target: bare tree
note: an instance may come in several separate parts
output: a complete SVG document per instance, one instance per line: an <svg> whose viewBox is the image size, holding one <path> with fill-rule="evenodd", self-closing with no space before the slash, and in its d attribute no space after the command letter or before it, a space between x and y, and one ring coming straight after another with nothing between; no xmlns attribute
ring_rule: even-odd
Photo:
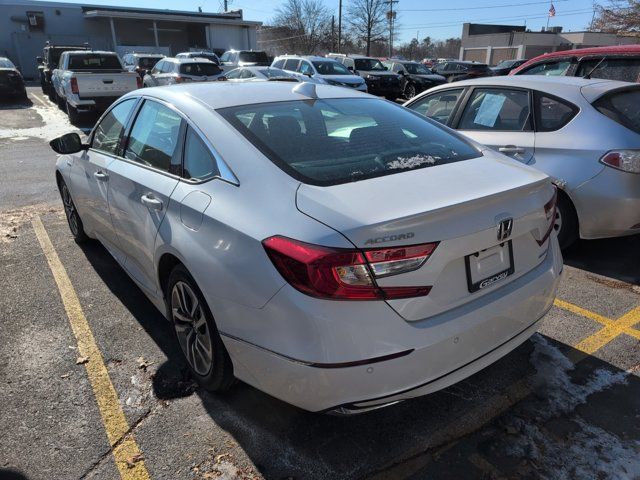
<svg viewBox="0 0 640 480"><path fill-rule="evenodd" d="M330 33L331 14L322 0L286 0L283 5L276 10L273 26L283 32L289 32L288 38L284 38L281 43L282 47L289 53L315 54Z"/></svg>
<svg viewBox="0 0 640 480"><path fill-rule="evenodd" d="M607 7L599 5L596 8L596 15L590 29L593 30L612 33L640 33L640 0L612 0Z"/></svg>
<svg viewBox="0 0 640 480"><path fill-rule="evenodd" d="M363 42L365 46L366 55L370 55L371 49L371 44L383 40L387 25L386 14L387 7L384 0L352 0L347 7L346 12L346 21L355 37Z"/></svg>

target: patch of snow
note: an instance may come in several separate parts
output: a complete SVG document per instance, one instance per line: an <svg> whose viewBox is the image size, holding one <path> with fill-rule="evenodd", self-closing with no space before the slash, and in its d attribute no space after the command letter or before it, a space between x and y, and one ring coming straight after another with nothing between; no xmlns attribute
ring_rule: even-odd
<svg viewBox="0 0 640 480"><path fill-rule="evenodd" d="M27 128L0 128L0 139L6 138L16 140L28 137L34 137L49 140L73 131L79 131L69 121L67 116L62 111L55 107L47 107L34 105L32 108L41 118L44 124L43 126Z"/></svg>
<svg viewBox="0 0 640 480"><path fill-rule="evenodd" d="M415 155L411 157L397 157L397 159L388 163L387 165L387 169L402 169L415 168L425 164L435 164L438 159L439 158L428 155Z"/></svg>

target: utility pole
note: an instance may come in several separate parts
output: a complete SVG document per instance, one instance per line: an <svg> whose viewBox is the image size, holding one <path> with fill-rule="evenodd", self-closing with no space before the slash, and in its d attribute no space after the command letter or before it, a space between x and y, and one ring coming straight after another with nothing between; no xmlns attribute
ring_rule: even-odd
<svg viewBox="0 0 640 480"><path fill-rule="evenodd" d="M332 52L335 51L335 15L332 15L331 26L331 50Z"/></svg>
<svg viewBox="0 0 640 480"><path fill-rule="evenodd" d="M393 33L394 23L396 12L393 11L393 4L398 2L400 0L384 0L389 6L389 11L387 12L387 16L389 23L389 55L388 53L389 58L393 58Z"/></svg>
<svg viewBox="0 0 640 480"><path fill-rule="evenodd" d="M227 12L228 10L228 0L224 0L224 12Z"/></svg>
<svg viewBox="0 0 640 480"><path fill-rule="evenodd" d="M342 23L342 0L339 0L338 24L338 36L337 53L341 53L341 45Z"/></svg>

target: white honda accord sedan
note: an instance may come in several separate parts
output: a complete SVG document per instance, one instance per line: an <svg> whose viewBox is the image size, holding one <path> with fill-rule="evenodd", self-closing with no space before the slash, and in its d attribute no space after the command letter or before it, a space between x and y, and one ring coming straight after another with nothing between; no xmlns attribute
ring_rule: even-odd
<svg viewBox="0 0 640 480"><path fill-rule="evenodd" d="M563 264L554 228L556 191L547 175L468 140L448 128L393 103L340 87L275 82L221 83L138 90L121 98L104 114L84 144L76 134L68 134L50 143L60 155L55 176L75 240L98 239L175 327L175 334L196 379L208 390L228 389L235 377L289 403L310 411L360 412L439 390L480 370L510 352L534 333L539 321L552 306Z"/></svg>

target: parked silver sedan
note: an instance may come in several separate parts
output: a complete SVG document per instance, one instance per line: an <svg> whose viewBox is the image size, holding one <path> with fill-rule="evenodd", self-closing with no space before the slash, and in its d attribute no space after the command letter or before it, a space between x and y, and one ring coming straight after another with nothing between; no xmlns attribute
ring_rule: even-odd
<svg viewBox="0 0 640 480"><path fill-rule="evenodd" d="M209 390L225 390L236 377L272 395L307 410L363 411L439 390L486 367L529 338L553 303L563 263L553 226L556 190L546 175L474 143L398 105L348 89L307 83L265 82L244 83L220 82L141 90L123 97L100 119L84 145L74 132L50 142L60 155L55 174L74 239L97 238L171 322L194 377Z"/></svg>
<svg viewBox="0 0 640 480"><path fill-rule="evenodd" d="M459 131L465 135L521 162L535 167L551 176L559 188L557 227L561 248L569 247L577 238L591 239L640 234L640 113L640 85L622 82L571 77L511 76L469 80L432 89L404 104L409 108Z"/></svg>

